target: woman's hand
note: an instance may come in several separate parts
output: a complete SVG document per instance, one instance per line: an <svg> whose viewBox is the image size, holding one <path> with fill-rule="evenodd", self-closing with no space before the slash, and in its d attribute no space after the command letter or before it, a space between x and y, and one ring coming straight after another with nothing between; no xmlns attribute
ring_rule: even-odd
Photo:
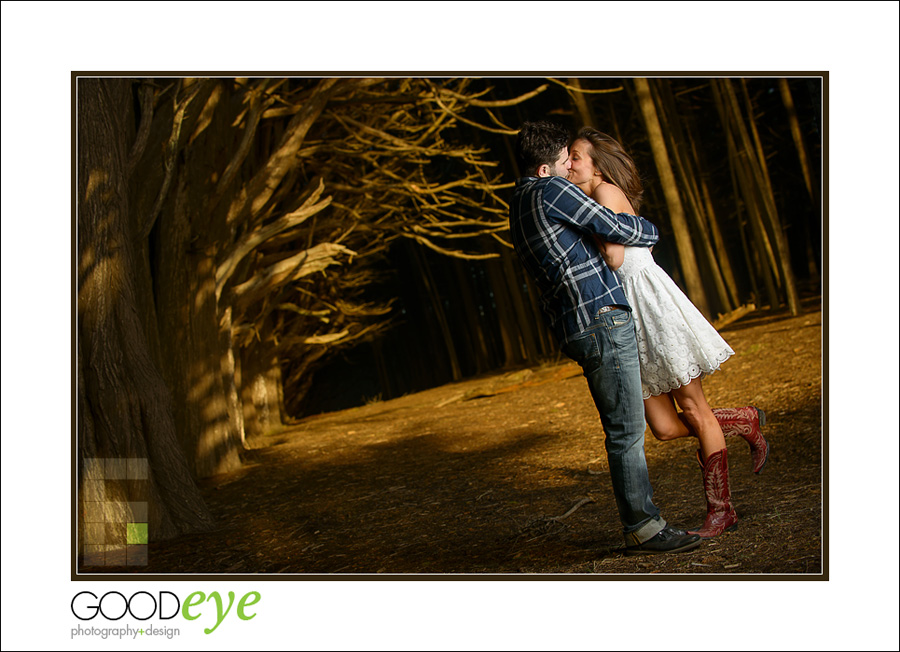
<svg viewBox="0 0 900 652"><path fill-rule="evenodd" d="M624 193L615 185L604 182L597 186L591 197L600 204L617 213L625 213L634 214L634 210ZM609 242L596 235L595 240L602 256L608 267L614 271L620 267L624 261L624 245Z"/></svg>
<svg viewBox="0 0 900 652"><path fill-rule="evenodd" d="M618 269L624 262L624 245L609 242L599 236L594 236L601 255L609 268L614 271Z"/></svg>

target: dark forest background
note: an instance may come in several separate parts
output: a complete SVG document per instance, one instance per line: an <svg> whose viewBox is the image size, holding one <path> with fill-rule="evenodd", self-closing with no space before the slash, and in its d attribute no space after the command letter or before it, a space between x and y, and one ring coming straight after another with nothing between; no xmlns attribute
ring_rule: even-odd
<svg viewBox="0 0 900 652"><path fill-rule="evenodd" d="M823 80L817 77L759 78L256 79L86 78L77 79L77 311L78 435L81 482L92 480L91 458L142 457L150 459L150 531L155 539L210 527L211 519L196 488L196 479L238 469L249 441L309 414L390 398L472 376L556 360L559 354L540 313L538 299L509 245L506 204L518 173L512 153L516 130L526 120L553 118L573 130L588 123L616 137L634 157L646 182L642 214L661 228L655 257L710 319L724 324L754 306L800 311L800 297L821 293L822 210L820 205Z"/></svg>

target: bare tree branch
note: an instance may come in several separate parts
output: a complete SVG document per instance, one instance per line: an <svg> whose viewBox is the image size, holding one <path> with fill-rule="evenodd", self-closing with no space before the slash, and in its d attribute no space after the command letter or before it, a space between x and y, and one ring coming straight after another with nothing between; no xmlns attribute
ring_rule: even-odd
<svg viewBox="0 0 900 652"><path fill-rule="evenodd" d="M319 82L314 93L290 122L278 148L269 158L264 166L242 190L234 200L228 212L227 223L232 224L257 212L265 205L289 170L297 164L296 155L309 129L324 109L328 101L337 88L337 79L324 79Z"/></svg>
<svg viewBox="0 0 900 652"><path fill-rule="evenodd" d="M322 271L330 265L341 264L336 256L343 254L354 256L355 252L341 245L325 242L314 247L273 265L247 281L233 288L232 293L234 302L239 305L244 306L288 283L318 271Z"/></svg>
<svg viewBox="0 0 900 652"><path fill-rule="evenodd" d="M316 203L324 190L324 183L320 178L317 189L307 199L299 209L273 222L247 233L233 248L230 254L218 267L216 273L216 296L219 298L225 285L235 271L239 262L248 254L268 239L286 230L297 226L328 206L332 199L329 197L320 202Z"/></svg>
<svg viewBox="0 0 900 652"><path fill-rule="evenodd" d="M412 234L408 234L404 233L403 236L412 239L425 246L446 256L470 260L484 260L498 258L499 254L492 253L486 254L469 254L459 251L446 249L438 246L423 236Z"/></svg>
<svg viewBox="0 0 900 652"><path fill-rule="evenodd" d="M143 239L149 236L169 189L174 174L175 162L178 151L178 147L185 110L190 103L197 95L202 88L202 84L198 83L190 86L187 95L179 102L176 95L174 99L176 103L171 134L166 146L166 152L164 162L165 176L157 198L139 233L139 239Z"/></svg>
<svg viewBox="0 0 900 652"><path fill-rule="evenodd" d="M263 84L250 92L250 102L249 115L240 145L225 170L216 187L215 195L220 198L234 178L240 166L244 161L252 146L261 117L263 111L275 101L272 97L263 97Z"/></svg>
<svg viewBox="0 0 900 652"><path fill-rule="evenodd" d="M503 129L497 129L485 126L463 117L446 106L437 95L435 96L434 101L441 109L456 119L484 131L508 135L516 135L519 130Z"/></svg>
<svg viewBox="0 0 900 652"><path fill-rule="evenodd" d="M468 97L462 94L453 91L449 89L442 89L441 93L460 100L464 103L474 107L487 108L493 108L511 106L517 105L523 102L533 98L545 91L549 87L545 84L532 91L511 99L503 100L486 101ZM489 88L485 93L490 92Z"/></svg>
<svg viewBox="0 0 900 652"><path fill-rule="evenodd" d="M569 85L557 79L552 78L548 78L549 81L559 85L569 91L584 94L605 94L624 91L624 87L620 86L609 89L586 89Z"/></svg>
<svg viewBox="0 0 900 652"><path fill-rule="evenodd" d="M139 90L141 113L141 120L135 141L128 155L126 170L126 174L130 176L141 157L146 147L152 122L154 102L154 90L152 86L143 83Z"/></svg>

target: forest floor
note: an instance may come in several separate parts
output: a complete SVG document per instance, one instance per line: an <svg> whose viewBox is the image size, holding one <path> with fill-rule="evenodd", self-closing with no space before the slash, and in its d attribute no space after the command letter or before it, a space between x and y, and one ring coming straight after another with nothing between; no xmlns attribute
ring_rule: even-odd
<svg viewBox="0 0 900 652"><path fill-rule="evenodd" d="M254 442L241 471L206 481L201 489L220 527L216 531L150 544L148 566L126 570L157 575L169 573L376 574L637 574L819 575L823 573L822 320L819 300L805 301L803 315L756 311L720 331L737 354L703 382L710 405L723 407L753 404L767 411L765 434L773 447L767 466L759 476L751 473L749 450L740 438L728 438L732 496L740 519L738 527L685 554L626 557L608 471L598 416L579 368L568 361L456 383L391 400L312 417ZM647 431L645 450L656 503L669 523L686 529L701 526L706 512L694 441L659 442Z"/></svg>

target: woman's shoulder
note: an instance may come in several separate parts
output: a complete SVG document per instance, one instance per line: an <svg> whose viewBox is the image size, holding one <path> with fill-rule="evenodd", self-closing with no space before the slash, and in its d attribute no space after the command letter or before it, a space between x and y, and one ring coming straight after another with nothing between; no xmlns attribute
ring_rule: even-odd
<svg viewBox="0 0 900 652"><path fill-rule="evenodd" d="M633 213L633 209L627 197L623 191L615 185L608 183L602 183L594 189L593 198L599 203L618 213Z"/></svg>

